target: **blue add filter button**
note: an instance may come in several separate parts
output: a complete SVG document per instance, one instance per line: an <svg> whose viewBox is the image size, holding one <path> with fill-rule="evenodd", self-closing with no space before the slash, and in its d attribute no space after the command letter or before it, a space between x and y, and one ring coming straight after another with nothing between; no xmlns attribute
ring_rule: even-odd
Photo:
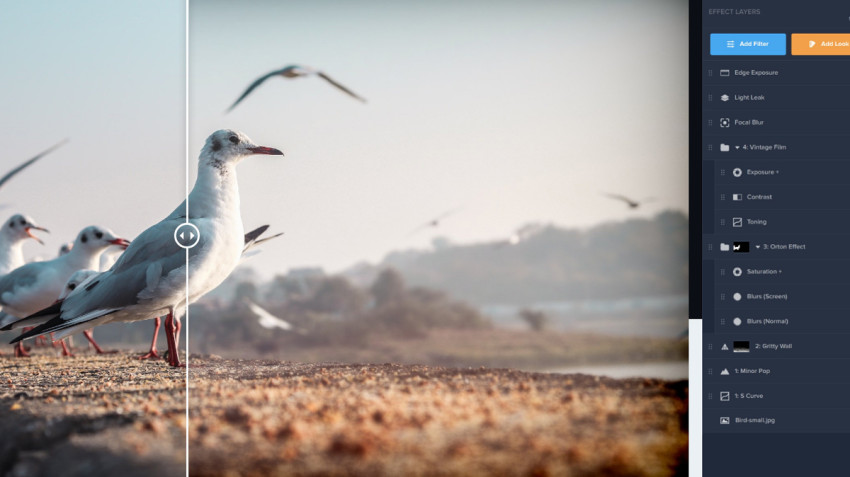
<svg viewBox="0 0 850 477"><path fill-rule="evenodd" d="M782 56L786 55L786 34L710 34L710 54L713 56L742 56L765 55Z"/></svg>

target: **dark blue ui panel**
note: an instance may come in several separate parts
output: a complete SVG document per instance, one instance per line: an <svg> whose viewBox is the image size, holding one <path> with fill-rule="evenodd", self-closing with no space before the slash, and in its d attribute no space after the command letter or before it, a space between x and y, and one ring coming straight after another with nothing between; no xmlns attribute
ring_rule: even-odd
<svg viewBox="0 0 850 477"><path fill-rule="evenodd" d="M850 475L846 448L850 450L850 1L824 0L703 0L691 2L690 118L691 254L690 318L702 320L702 352L703 396L691 396L702 401L703 475Z"/></svg>

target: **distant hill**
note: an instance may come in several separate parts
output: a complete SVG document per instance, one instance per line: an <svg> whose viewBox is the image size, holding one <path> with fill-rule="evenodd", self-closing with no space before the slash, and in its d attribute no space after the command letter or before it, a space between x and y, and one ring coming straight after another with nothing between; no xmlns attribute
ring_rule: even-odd
<svg viewBox="0 0 850 477"><path fill-rule="evenodd" d="M686 294L688 281L688 216L678 211L665 211L650 219L637 219L602 224L589 229L565 229L550 225L537 227L534 233L515 244L493 242L464 245L447 245L444 240L432 251L411 250L389 253L379 265L360 264L342 273L354 282L365 285L383 268L396 268L410 285L420 285L449 292L453 296L477 304L500 303L536 303L547 301L610 299Z"/></svg>

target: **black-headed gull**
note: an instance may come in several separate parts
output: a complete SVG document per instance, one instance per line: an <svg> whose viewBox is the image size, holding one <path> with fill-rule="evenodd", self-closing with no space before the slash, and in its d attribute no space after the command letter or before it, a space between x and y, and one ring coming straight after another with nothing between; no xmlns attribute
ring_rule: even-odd
<svg viewBox="0 0 850 477"><path fill-rule="evenodd" d="M67 281L74 272L81 269L94 268L97 264L101 253L109 246L116 245L124 247L129 243L125 239L116 237L109 229L89 225L78 234L71 252L52 260L29 263L17 268L0 278L0 304L4 313L17 317L25 317L54 303L63 290ZM3 330L19 328L38 324L20 320L4 325ZM16 354L27 354L21 352L16 347Z"/></svg>
<svg viewBox="0 0 850 477"><path fill-rule="evenodd" d="M47 232L47 229L37 225L32 218L21 214L15 214L0 226L0 276L4 275L19 267L24 265L25 261L22 248L24 242L28 239L33 239L42 244L42 240L32 233L32 229Z"/></svg>
<svg viewBox="0 0 850 477"><path fill-rule="evenodd" d="M228 108L227 113L233 109L255 89L268 79L276 76L280 76L290 79L313 75L318 76L337 88L354 98L365 103L366 100L334 80L323 72L319 70L305 66L294 65L290 65L281 69L270 72L254 81L233 104Z"/></svg>
<svg viewBox="0 0 850 477"><path fill-rule="evenodd" d="M60 302L65 299L68 295L78 287L85 286L101 272L95 270L86 269L76 271L69 279L57 301ZM96 354L110 354L115 351L104 351L94 339L91 330L84 330L83 334L95 350ZM65 344L65 340L59 340L63 349L63 355L68 356L74 356Z"/></svg>
<svg viewBox="0 0 850 477"><path fill-rule="evenodd" d="M20 214L15 214L0 226L0 277L26 264L23 252L23 243L28 239L33 239L43 244L41 240L32 233L32 229L48 231L42 227L38 226L30 217ZM15 321L16 317L0 311L0 327ZM22 345L14 347L16 356L24 356L28 354Z"/></svg>
<svg viewBox="0 0 850 477"><path fill-rule="evenodd" d="M244 245L244 232L241 217L236 167L245 157L256 154L283 155L280 150L255 145L244 133L228 130L218 130L207 139L200 155L196 182L187 199L166 218L143 232L128 247L111 269L98 275L86 286L77 288L60 303L40 311L28 319L50 320L12 341L55 331L58 338L110 322L131 322L166 315L165 325L169 351L169 365L181 366L174 336L174 315L183 311L187 303L193 302L223 282L239 263ZM187 251L174 242L175 229L187 221L198 228L198 243Z"/></svg>
<svg viewBox="0 0 850 477"><path fill-rule="evenodd" d="M91 269L97 266L100 254L111 245L125 247L130 243L125 239L117 237L109 229L96 226L85 227L78 235L72 249L69 253L47 261L29 263L16 269L0 278L0 304L5 312L15 316L25 317L50 305L61 294L66 283L73 273L81 269ZM17 328L28 325L18 321L11 328Z"/></svg>
<svg viewBox="0 0 850 477"><path fill-rule="evenodd" d="M607 193L602 194L610 198L624 202L630 209L635 209L639 208L643 204L655 200L655 197L649 197L642 199L638 200L634 200L623 195L617 194Z"/></svg>
<svg viewBox="0 0 850 477"><path fill-rule="evenodd" d="M61 244L59 251L58 256L61 256L66 254L69 253L73 246L73 242L68 242L62 245Z"/></svg>

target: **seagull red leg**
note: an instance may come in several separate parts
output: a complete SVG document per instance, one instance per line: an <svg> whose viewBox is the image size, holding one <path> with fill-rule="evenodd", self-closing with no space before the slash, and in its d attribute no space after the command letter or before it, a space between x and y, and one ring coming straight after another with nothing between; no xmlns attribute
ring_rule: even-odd
<svg viewBox="0 0 850 477"><path fill-rule="evenodd" d="M180 331L182 326L181 321L179 317L174 317L175 327L175 343L177 347L179 347L180 335Z"/></svg>
<svg viewBox="0 0 850 477"><path fill-rule="evenodd" d="M156 349L156 345L158 334L161 324L161 318L156 316L155 321L155 329L151 345L150 350L147 354L140 356L139 359L144 359L161 358Z"/></svg>
<svg viewBox="0 0 850 477"><path fill-rule="evenodd" d="M175 329L173 311L170 310L165 320L165 329L168 346L168 357L169 365L176 367L186 366L181 364L179 358L179 352L175 340Z"/></svg>
<svg viewBox="0 0 850 477"><path fill-rule="evenodd" d="M74 357L75 355L71 353L66 344L66 339L61 339L63 340L59 340L62 348L62 356Z"/></svg>
<svg viewBox="0 0 850 477"><path fill-rule="evenodd" d="M19 341L15 346L15 356L18 357L30 357L30 355L26 350L23 345L23 341Z"/></svg>
<svg viewBox="0 0 850 477"><path fill-rule="evenodd" d="M85 330L83 333L86 338L89 342L94 348L97 354L112 354L118 351L104 351L96 342L93 337L93 334L91 330Z"/></svg>
<svg viewBox="0 0 850 477"><path fill-rule="evenodd" d="M46 347L49 344L46 336L42 335L40 335L34 339L34 346L38 346L38 347L42 346Z"/></svg>

